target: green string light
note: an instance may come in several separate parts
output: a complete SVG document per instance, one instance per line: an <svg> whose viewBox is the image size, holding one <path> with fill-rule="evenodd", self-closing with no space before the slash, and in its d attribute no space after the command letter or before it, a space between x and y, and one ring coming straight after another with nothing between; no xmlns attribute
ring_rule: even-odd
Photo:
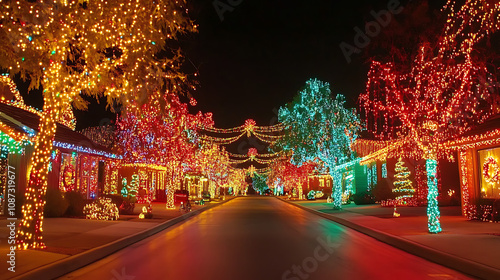
<svg viewBox="0 0 500 280"><path fill-rule="evenodd" d="M437 173L437 161L433 159L427 159L426 162L427 179L428 191L428 204L427 208L428 224L428 228L430 233L438 233L442 231L440 224L440 213L438 207L438 203L437 198L438 194L437 179L436 175Z"/></svg>
<svg viewBox="0 0 500 280"><path fill-rule="evenodd" d="M24 147L31 144L29 141L23 140L19 142L16 141L8 135L1 131L0 132L0 144L8 147L8 152L14 154L22 154L24 150Z"/></svg>
<svg viewBox="0 0 500 280"><path fill-rule="evenodd" d="M307 162L320 160L327 166L334 181L333 189L334 207L341 208L342 186L342 172L337 172L334 167L352 161L356 157L351 149L352 142L356 139L360 124L359 118L352 109L345 108L345 96L337 94L333 99L329 84L315 79L309 79L301 92L294 98L294 102L279 109L279 120L285 127L285 135L273 145L271 149L293 151L292 163L299 166Z"/></svg>

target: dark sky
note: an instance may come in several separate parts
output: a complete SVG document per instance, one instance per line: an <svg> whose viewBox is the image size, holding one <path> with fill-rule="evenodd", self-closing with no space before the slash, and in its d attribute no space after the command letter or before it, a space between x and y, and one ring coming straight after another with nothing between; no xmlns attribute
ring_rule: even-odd
<svg viewBox="0 0 500 280"><path fill-rule="evenodd" d="M388 3L395 0L360 0L356 1L310 0L193 0L189 2L190 16L199 26L199 33L184 36L181 43L186 57L186 69L192 72L199 71L199 88L193 94L199 103L193 111L213 112L216 126L222 128L232 127L242 125L246 119L252 118L256 120L258 125L276 124L276 110L291 100L310 78L316 78L330 83L333 93L341 93L347 96L349 106L354 107L359 93L363 90L368 69L367 57L359 53L352 56L352 62L348 63L339 46L342 41L353 45L356 26L364 30L365 23L374 20L371 11L377 12L387 8ZM112 114L104 112L105 104L91 104L87 112L76 112L78 129L105 123L114 118ZM241 3L224 12L222 22L213 4L214 2L225 3ZM401 0L401 5L405 6L409 1ZM36 97L32 96L32 102L36 104Z"/></svg>
<svg viewBox="0 0 500 280"><path fill-rule="evenodd" d="M357 26L362 27L371 10L379 10L386 7L388 1L334 1L320 0L292 1L244 0L231 11L223 13L224 21L220 20L212 1L199 1L194 1L192 12L200 27L192 46L186 50L187 55L198 68L200 75L200 86L195 95L201 110L213 112L216 126L224 128L242 125L245 119L252 118L256 120L258 125L267 125L275 123L277 109L292 99L309 78L317 78L330 83L333 92L347 95L351 106L355 106L356 97L363 90L367 69L362 57L355 55L350 65L346 60L339 46L342 40L352 44L355 33L353 28ZM220 0L227 4L227 0Z"/></svg>

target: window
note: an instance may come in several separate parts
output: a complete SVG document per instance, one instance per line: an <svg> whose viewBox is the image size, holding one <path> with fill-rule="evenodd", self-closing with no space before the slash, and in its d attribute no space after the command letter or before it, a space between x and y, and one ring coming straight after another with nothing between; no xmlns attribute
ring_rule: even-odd
<svg viewBox="0 0 500 280"><path fill-rule="evenodd" d="M480 190L481 198L485 198L498 199L500 198L500 147L488 149L478 151L479 164L480 180Z"/></svg>

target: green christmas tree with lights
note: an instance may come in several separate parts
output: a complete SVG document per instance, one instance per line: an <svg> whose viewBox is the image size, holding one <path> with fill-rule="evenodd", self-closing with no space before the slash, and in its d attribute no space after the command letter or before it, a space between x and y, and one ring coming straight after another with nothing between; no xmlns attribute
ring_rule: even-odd
<svg viewBox="0 0 500 280"><path fill-rule="evenodd" d="M267 175L265 174L260 174L256 172L255 172L252 178L253 184L253 188L261 194L269 188L266 181L267 181Z"/></svg>
<svg viewBox="0 0 500 280"><path fill-rule="evenodd" d="M394 187L392 191L397 194L396 200L401 200L405 198L411 198L415 192L412 182L409 178L411 173L405 165L403 160L400 157L396 164L395 169L396 174L394 176L395 180L393 183Z"/></svg>

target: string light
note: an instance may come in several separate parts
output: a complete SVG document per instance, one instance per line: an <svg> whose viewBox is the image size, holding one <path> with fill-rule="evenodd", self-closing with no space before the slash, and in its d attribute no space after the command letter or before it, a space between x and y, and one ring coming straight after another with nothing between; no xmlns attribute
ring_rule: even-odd
<svg viewBox="0 0 500 280"><path fill-rule="evenodd" d="M401 157L396 164L395 168L395 172L392 192L396 193L397 195L394 202L394 207L401 205L413 205L413 196L415 192L412 181L409 178L411 173L405 165L404 167L404 162Z"/></svg>
<svg viewBox="0 0 500 280"><path fill-rule="evenodd" d="M87 219L100 220L118 220L119 216L119 210L117 206L112 202L111 198L104 198L100 197L95 201L89 204L85 205L83 211Z"/></svg>

